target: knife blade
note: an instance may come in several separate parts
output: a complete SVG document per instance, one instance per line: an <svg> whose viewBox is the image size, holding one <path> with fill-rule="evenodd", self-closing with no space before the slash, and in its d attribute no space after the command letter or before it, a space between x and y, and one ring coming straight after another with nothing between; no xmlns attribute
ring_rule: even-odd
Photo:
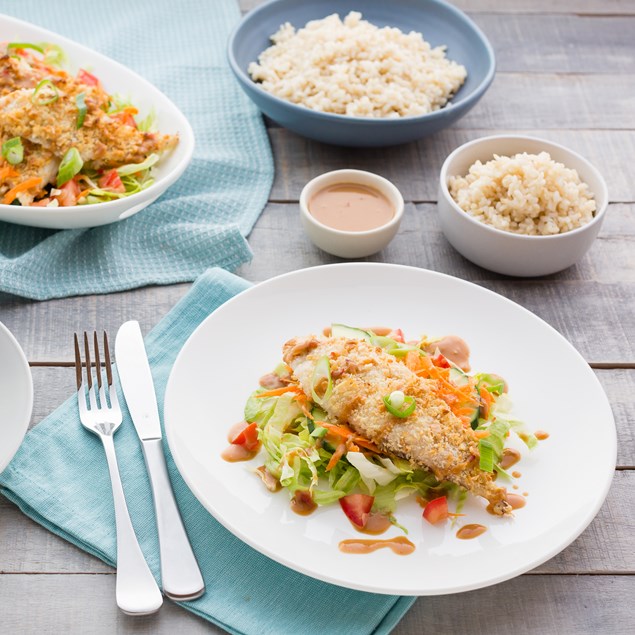
<svg viewBox="0 0 635 635"><path fill-rule="evenodd" d="M115 362L126 403L141 443L147 469L150 480L158 530L163 592L172 599L180 601L192 600L202 595L205 590L203 579L184 527L171 485L162 446L162 434L154 384L140 327L138 321L128 321L121 326L115 339Z"/></svg>

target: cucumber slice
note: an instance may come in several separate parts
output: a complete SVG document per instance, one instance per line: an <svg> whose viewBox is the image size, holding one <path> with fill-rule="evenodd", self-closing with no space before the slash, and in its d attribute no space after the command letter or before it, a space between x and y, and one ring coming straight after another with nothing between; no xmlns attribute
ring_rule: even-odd
<svg viewBox="0 0 635 635"><path fill-rule="evenodd" d="M338 323L338 324L331 324L331 331L332 337L342 337L352 339L370 341L371 337L371 334L364 330Z"/></svg>
<svg viewBox="0 0 635 635"><path fill-rule="evenodd" d="M456 386L461 387L466 385L469 383L469 379L468 375L456 367L451 367L449 370L449 380Z"/></svg>

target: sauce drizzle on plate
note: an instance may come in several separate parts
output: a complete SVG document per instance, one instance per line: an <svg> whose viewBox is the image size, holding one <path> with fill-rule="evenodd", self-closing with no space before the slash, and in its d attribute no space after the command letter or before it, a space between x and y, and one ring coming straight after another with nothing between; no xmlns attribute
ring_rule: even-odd
<svg viewBox="0 0 635 635"><path fill-rule="evenodd" d="M456 536L457 538L465 540L469 539L473 539L481 535L487 531L487 527L483 525L479 524L468 524L458 529Z"/></svg>
<svg viewBox="0 0 635 635"><path fill-rule="evenodd" d="M340 541L339 546L341 552L353 554L368 554L382 548L388 548L398 555L408 555L414 552L415 546L411 541L401 535L390 539L349 539Z"/></svg>

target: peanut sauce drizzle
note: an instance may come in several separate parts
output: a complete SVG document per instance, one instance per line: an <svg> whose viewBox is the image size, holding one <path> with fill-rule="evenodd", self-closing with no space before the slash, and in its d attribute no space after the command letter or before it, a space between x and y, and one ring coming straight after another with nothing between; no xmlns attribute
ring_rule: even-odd
<svg viewBox="0 0 635 635"><path fill-rule="evenodd" d="M415 545L409 540L402 536L386 539L350 539L340 541L339 546L340 551L351 554L367 554L382 548L388 548L398 555L409 555L415 551Z"/></svg>
<svg viewBox="0 0 635 635"><path fill-rule="evenodd" d="M231 426L228 432L227 437L230 445L221 452L221 458L229 462L238 462L250 460L256 456L260 450L261 445L260 442L255 449L249 450L238 444L232 444L232 440L248 425L244 420Z"/></svg>
<svg viewBox="0 0 635 635"><path fill-rule="evenodd" d="M469 524L459 528L456 534L457 538L465 540L469 539L473 539L481 535L487 531L487 527L483 525L477 524Z"/></svg>

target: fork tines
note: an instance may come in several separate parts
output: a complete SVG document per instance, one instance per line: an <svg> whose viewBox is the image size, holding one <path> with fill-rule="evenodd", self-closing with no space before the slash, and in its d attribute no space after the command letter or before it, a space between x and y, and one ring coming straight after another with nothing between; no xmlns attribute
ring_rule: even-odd
<svg viewBox="0 0 635 635"><path fill-rule="evenodd" d="M76 378L78 392L85 398L83 387L84 383L82 367L85 366L85 378L91 409L102 408L108 408L109 406L106 396L106 392L103 382L101 369L102 365L97 331L93 331L93 341L94 363L91 359L88 332L83 332L83 345L85 362L82 362L79 340L77 333L74 334L74 343ZM106 384L110 390L111 400L113 379L107 332L103 332L103 349L105 360ZM94 379L97 383L97 390L93 389ZM95 379L93 375L93 365L95 369ZM97 392L99 396L99 405L97 401Z"/></svg>

